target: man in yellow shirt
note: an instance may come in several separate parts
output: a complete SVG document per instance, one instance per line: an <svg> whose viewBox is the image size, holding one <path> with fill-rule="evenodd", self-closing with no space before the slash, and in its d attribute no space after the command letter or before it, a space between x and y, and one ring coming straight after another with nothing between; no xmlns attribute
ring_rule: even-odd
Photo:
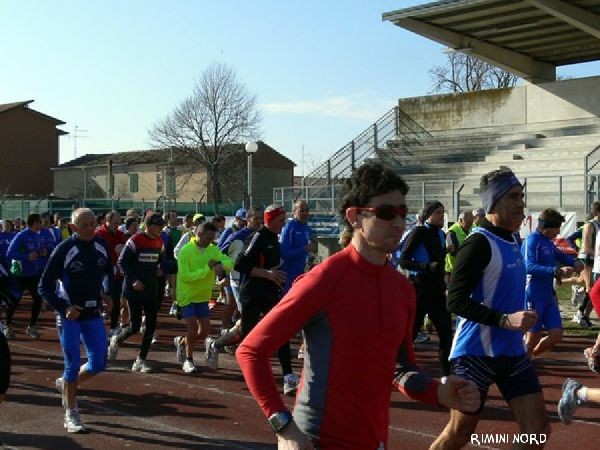
<svg viewBox="0 0 600 450"><path fill-rule="evenodd" d="M216 276L221 276L232 269L233 263L231 259L222 253L213 243L217 229L212 222L204 222L198 226L196 234L179 252L178 261L177 286L177 303L181 307L182 315L186 322L187 332L186 336L178 336L174 338L178 361L183 364L183 372L192 373L196 371L193 359L193 348L195 343L206 338L210 329L209 301Z"/></svg>

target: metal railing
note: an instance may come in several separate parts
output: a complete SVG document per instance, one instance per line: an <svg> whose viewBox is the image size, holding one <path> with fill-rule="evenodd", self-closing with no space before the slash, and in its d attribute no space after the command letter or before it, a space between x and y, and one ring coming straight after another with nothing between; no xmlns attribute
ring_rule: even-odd
<svg viewBox="0 0 600 450"><path fill-rule="evenodd" d="M590 205L593 201L600 201L600 172L586 176L574 173L565 175L529 176L522 179L526 185L525 198L528 210L540 210L554 208L567 212L576 212L582 221L589 209L585 203L586 199ZM450 219L454 222L461 211L482 207L476 185L466 185L458 180L433 180L429 181L407 181L409 188L406 200L410 213L419 213L427 201L437 200L443 203ZM343 194L343 184L328 185L274 188L274 202L283 204L290 211L293 204L299 197L307 201L312 214L337 214ZM586 183L586 192L580 190L584 177L592 183Z"/></svg>
<svg viewBox="0 0 600 450"><path fill-rule="evenodd" d="M593 185L596 180L596 177L590 175L591 171L600 163L600 145L597 146L585 156L584 161L584 192L586 192L585 201L585 210L586 212L590 210L591 203L590 196L590 191L593 191ZM598 199L598 194L595 198Z"/></svg>
<svg viewBox="0 0 600 450"><path fill-rule="evenodd" d="M323 185L333 185L345 178L349 177L353 170L358 167L371 157L380 159L384 162L391 160L397 163L394 159L395 153L405 151L410 154L409 146L419 146L424 138L432 136L428 132L397 106L389 111L355 138L336 152L332 156L304 178L304 186ZM378 152L385 148L386 152Z"/></svg>

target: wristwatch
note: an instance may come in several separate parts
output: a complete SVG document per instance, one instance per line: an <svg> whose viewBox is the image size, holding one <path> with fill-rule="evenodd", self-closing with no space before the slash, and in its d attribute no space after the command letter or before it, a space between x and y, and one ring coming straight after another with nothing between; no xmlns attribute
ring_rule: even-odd
<svg viewBox="0 0 600 450"><path fill-rule="evenodd" d="M283 412L278 412L272 415L268 418L268 422L272 429L277 433L282 431L292 422L293 418L292 414L288 411L281 411Z"/></svg>

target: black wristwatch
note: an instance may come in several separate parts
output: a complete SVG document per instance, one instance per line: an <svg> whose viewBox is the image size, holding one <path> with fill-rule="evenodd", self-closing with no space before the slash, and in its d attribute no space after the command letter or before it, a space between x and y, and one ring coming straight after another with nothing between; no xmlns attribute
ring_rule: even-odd
<svg viewBox="0 0 600 450"><path fill-rule="evenodd" d="M292 414L288 411L281 411L283 412L278 412L270 416L268 419L269 424L273 430L277 433L282 431L292 422L293 418Z"/></svg>

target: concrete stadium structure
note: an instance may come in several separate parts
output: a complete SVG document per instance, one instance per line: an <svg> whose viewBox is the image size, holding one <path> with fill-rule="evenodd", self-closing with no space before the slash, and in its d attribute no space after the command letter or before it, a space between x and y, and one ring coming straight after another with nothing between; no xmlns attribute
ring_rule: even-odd
<svg viewBox="0 0 600 450"><path fill-rule="evenodd" d="M528 209L533 212L549 207L577 213L578 221L584 220L591 202L600 199L600 77L594 77L556 81L556 66L600 60L600 0L514 0L509 2L494 0L444 0L383 14L383 20L447 46L450 50L469 53L521 77L526 81L519 87L399 99L397 106L343 147L305 178L304 188L275 189L274 199L285 204L300 196L310 199L313 210L335 214L339 197L339 187L354 169L367 161L379 161L402 175L412 188L407 201L412 212L418 212L426 200L442 200L449 211L450 220L454 220L459 211L480 206L478 187L481 175L500 166L509 166L526 184Z"/></svg>

